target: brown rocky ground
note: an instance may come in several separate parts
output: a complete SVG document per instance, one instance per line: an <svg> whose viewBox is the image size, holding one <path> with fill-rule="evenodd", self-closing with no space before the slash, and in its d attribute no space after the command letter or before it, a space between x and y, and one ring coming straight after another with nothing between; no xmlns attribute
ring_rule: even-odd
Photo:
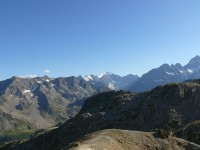
<svg viewBox="0 0 200 150"><path fill-rule="evenodd" d="M163 138L155 137L153 133L149 132L132 131L126 130L109 129L107 130L98 131L86 136L82 139L73 143L71 148L69 149L72 150L199 150L200 146L189 142L184 140L173 137L169 137L164 139Z"/></svg>

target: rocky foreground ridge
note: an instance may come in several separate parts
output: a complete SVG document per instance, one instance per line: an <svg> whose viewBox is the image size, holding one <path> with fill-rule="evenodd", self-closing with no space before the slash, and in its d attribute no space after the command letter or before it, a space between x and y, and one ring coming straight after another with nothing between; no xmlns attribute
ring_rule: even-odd
<svg viewBox="0 0 200 150"><path fill-rule="evenodd" d="M152 150L158 150L167 149L180 150L184 149L189 150L196 150L200 149L200 146L196 144L186 141L185 140L173 137L163 138L156 137L155 133L148 132L134 131L127 130L111 129L106 129L108 130L103 130L95 132L86 136L78 141L77 141L73 143L71 148L68 149L73 150L84 150L91 149L100 150L104 149L111 150L147 150L145 149Z"/></svg>

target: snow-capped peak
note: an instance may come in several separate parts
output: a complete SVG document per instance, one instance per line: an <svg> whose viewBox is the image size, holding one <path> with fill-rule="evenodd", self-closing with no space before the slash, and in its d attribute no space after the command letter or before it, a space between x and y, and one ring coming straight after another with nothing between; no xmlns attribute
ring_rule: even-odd
<svg viewBox="0 0 200 150"><path fill-rule="evenodd" d="M85 79L83 80L90 81L94 79L89 75L87 75L83 77Z"/></svg>
<svg viewBox="0 0 200 150"><path fill-rule="evenodd" d="M114 73L108 72L104 72L97 77L100 78L101 78L105 75L110 75Z"/></svg>

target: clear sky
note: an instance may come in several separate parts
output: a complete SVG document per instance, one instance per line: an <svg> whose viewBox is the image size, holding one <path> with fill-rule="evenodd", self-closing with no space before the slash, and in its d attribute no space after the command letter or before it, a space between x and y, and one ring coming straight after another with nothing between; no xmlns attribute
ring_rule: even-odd
<svg viewBox="0 0 200 150"><path fill-rule="evenodd" d="M193 57L200 54L200 0L0 0L0 80L8 78L15 75L19 76L24 75L35 74L41 76L45 75L45 69L48 75L53 77L77 75L96 74L106 71L112 72L121 75L125 75L130 73L140 75L164 63L174 63L179 62L184 65Z"/></svg>

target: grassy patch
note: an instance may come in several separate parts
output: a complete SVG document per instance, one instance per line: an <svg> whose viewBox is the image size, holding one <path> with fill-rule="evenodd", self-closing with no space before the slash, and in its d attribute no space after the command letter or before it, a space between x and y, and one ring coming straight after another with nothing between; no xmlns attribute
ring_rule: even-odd
<svg viewBox="0 0 200 150"><path fill-rule="evenodd" d="M27 139L29 139L31 136L35 131L36 130L6 130L8 131L1 132L0 135L0 142L1 140L0 144L1 143L12 141Z"/></svg>
<svg viewBox="0 0 200 150"><path fill-rule="evenodd" d="M56 127L50 127L52 128L42 129L38 130L33 133L31 137L32 138L34 138L43 134L47 133L52 130L58 128Z"/></svg>
<svg viewBox="0 0 200 150"><path fill-rule="evenodd" d="M18 141L30 139L31 137L35 137L42 134L46 133L56 128L57 127L51 127L51 128L36 130L21 130L23 129L19 130L8 130L0 133L0 143L1 145L5 143L7 143L13 141Z"/></svg>
<svg viewBox="0 0 200 150"><path fill-rule="evenodd" d="M200 124L200 120L196 120L192 122L193 125L198 124Z"/></svg>

